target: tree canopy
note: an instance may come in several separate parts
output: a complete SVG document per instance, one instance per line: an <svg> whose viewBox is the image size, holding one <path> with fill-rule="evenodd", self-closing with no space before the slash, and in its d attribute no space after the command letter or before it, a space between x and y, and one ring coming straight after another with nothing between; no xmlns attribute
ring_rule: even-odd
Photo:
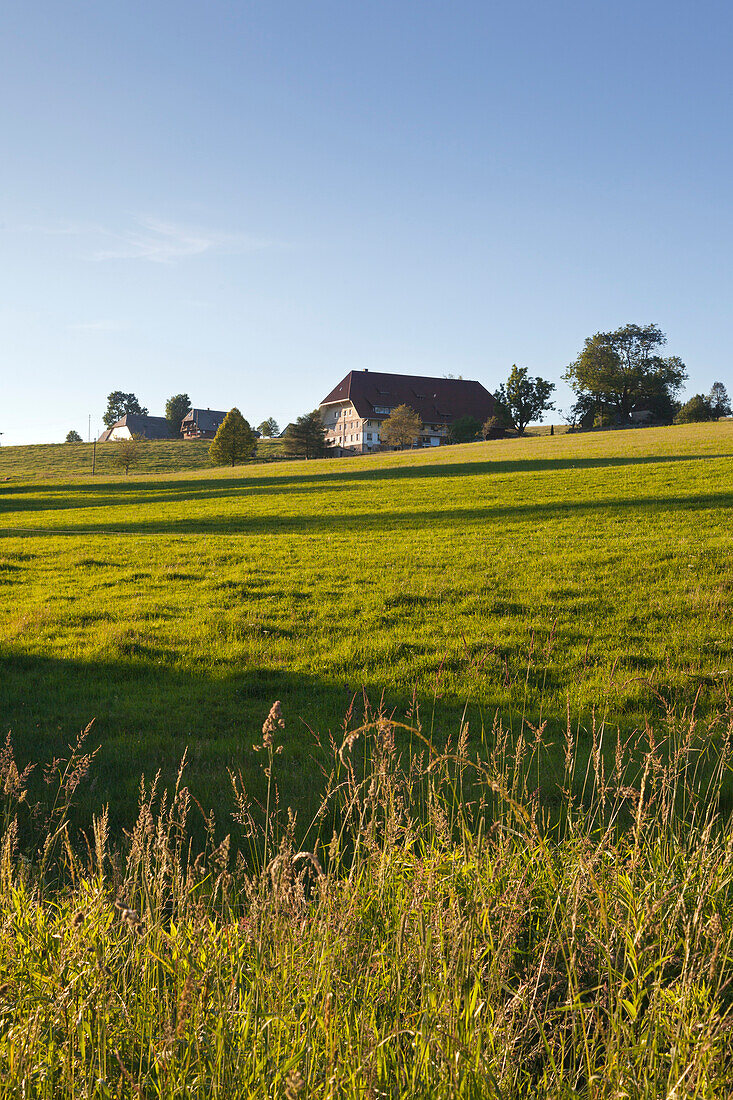
<svg viewBox="0 0 733 1100"><path fill-rule="evenodd" d="M81 435L75 430L70 430L66 437L65 442L70 443L76 443L83 442Z"/></svg>
<svg viewBox="0 0 733 1100"><path fill-rule="evenodd" d="M118 391L114 391L108 395L108 405L102 419L107 428L111 428L120 419L127 414L148 415L148 409L141 406L135 394Z"/></svg>
<svg viewBox="0 0 733 1100"><path fill-rule="evenodd" d="M481 425L478 419L470 415L466 415L457 419L450 427L449 432L449 437L452 443L463 443L470 442L476 439L481 429Z"/></svg>
<svg viewBox="0 0 733 1100"><path fill-rule="evenodd" d="M113 441L112 461L113 465L124 468L126 476L131 466L138 464L142 455L144 437L137 434L133 434L128 438L117 439Z"/></svg>
<svg viewBox="0 0 733 1100"><path fill-rule="evenodd" d="M279 434L279 427L276 420L271 417L264 420L257 428L263 437L272 438Z"/></svg>
<svg viewBox="0 0 733 1100"><path fill-rule="evenodd" d="M586 339L583 349L575 361L569 365L563 377L579 397L576 410L580 417L589 417L594 409L601 418L605 414L622 423L630 421L632 411L649 410L657 420L671 420L677 409L676 396L687 377L686 365L677 357L664 358L657 353L666 343L666 336L655 323L644 326L628 324L612 332L598 333Z"/></svg>
<svg viewBox="0 0 733 1100"><path fill-rule="evenodd" d="M326 429L319 410L315 410L308 414L298 417L295 423L289 424L286 430L284 438L285 450L288 455L296 457L315 458L325 456L328 452L325 440Z"/></svg>
<svg viewBox="0 0 733 1100"><path fill-rule="evenodd" d="M382 422L380 430L380 439L382 443L401 449L412 446L419 436L422 425L421 419L418 413L408 405L402 404L394 409L390 415Z"/></svg>
<svg viewBox="0 0 733 1100"><path fill-rule="evenodd" d="M711 388L708 398L713 416L714 418L727 417L732 415L731 402L725 386L722 382L715 382Z"/></svg>
<svg viewBox="0 0 733 1100"><path fill-rule="evenodd" d="M710 398L700 394L696 394L685 403L675 416L674 421L678 424L709 421L717 418L712 406Z"/></svg>
<svg viewBox="0 0 733 1100"><path fill-rule="evenodd" d="M171 436L180 438L181 432L181 424L183 419L191 408L191 401L187 394L183 393L172 396L167 400L165 408L165 415L169 425Z"/></svg>
<svg viewBox="0 0 733 1100"><path fill-rule="evenodd" d="M555 388L555 384L538 377L534 378L529 375L526 367L518 367L514 364L506 383L500 386L495 396L498 407L495 414L499 420L507 419L521 436L528 424L541 417L544 412L553 408L554 404L550 401L550 397Z"/></svg>
<svg viewBox="0 0 733 1100"><path fill-rule="evenodd" d="M256 438L249 424L236 407L230 410L221 424L209 448L209 455L214 465L234 465L254 455L256 447Z"/></svg>

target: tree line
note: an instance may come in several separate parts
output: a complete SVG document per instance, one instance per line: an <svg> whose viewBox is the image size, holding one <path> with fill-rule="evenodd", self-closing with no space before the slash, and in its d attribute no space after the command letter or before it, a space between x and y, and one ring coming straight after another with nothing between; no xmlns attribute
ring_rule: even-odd
<svg viewBox="0 0 733 1100"><path fill-rule="evenodd" d="M586 339L582 350L562 375L573 391L577 400L563 416L572 429L627 425L633 423L685 423L716 419L733 414L725 384L715 381L708 395L696 394L683 405L678 396L688 377L686 366L679 357L660 354L668 339L656 324L628 324L613 331L597 333ZM482 424L472 415L457 419L448 429L448 441L458 443L499 437L510 429L522 436L527 426L555 407L552 397L556 384L540 377L531 377L527 369L514 364L506 381L496 389L494 414ZM227 414L210 446L211 461L218 465L235 463L254 457L257 435L236 407ZM318 409L291 422L283 434L283 453L289 456L313 458L328 454L324 426ZM406 404L395 409L381 425L381 442L394 447L412 446L423 427L419 415ZM109 429L126 414L149 415L134 393L111 392L103 419ZM180 425L192 406L188 394L176 394L166 401L165 413L172 437L180 437ZM271 416L259 425L256 432L270 438L279 434L278 424ZM73 430L66 436L67 442L81 442L81 436ZM135 458L131 448L126 470Z"/></svg>

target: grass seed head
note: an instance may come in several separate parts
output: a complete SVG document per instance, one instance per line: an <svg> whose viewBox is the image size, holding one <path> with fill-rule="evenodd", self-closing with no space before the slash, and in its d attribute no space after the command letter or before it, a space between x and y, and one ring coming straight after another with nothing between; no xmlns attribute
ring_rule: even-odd
<svg viewBox="0 0 733 1100"><path fill-rule="evenodd" d="M265 749L269 750L273 748L274 739L278 729L285 729L285 723L282 715L281 704L279 700L273 704L262 728L263 736L262 744Z"/></svg>

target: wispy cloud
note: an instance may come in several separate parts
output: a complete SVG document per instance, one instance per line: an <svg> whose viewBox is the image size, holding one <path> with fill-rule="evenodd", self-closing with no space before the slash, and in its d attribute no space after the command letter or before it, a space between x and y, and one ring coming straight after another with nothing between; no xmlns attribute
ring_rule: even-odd
<svg viewBox="0 0 733 1100"><path fill-rule="evenodd" d="M25 225L17 227L19 231L51 236L66 236L86 240L85 257L96 262L130 260L139 260L163 264L171 264L187 258L212 252L236 254L283 246L277 242L238 232L227 232L173 222L151 217L140 216L133 219L130 225L117 230L100 224L62 222L55 225Z"/></svg>

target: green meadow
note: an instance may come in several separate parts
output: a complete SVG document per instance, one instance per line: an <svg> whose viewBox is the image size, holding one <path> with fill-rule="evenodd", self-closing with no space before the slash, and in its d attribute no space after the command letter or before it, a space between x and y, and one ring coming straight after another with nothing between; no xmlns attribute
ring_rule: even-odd
<svg viewBox="0 0 733 1100"><path fill-rule="evenodd" d="M61 444L41 444L0 448L0 481L21 478L54 478L71 475L85 478L92 475L92 469L97 475L121 473L115 462L114 443L94 446L90 443L65 443ZM168 441L142 441L140 457L137 472L168 472L203 469L210 465L208 452L210 440L172 440ZM267 440L259 443L258 452L261 457L267 459L280 456L282 444L277 440Z"/></svg>
<svg viewBox="0 0 733 1100"><path fill-rule="evenodd" d="M733 533L733 421L706 425L530 438L347 459L253 465L232 469L194 468L206 456L201 444L148 444L148 472L91 475L85 470L29 460L45 448L0 449L6 481L0 484L0 724L11 733L20 763L50 760L93 719L89 744L99 747L90 799L110 803L113 825L131 820L141 773L170 781L185 750L188 785L203 807L228 812L226 766L240 771L256 793L264 783L253 743L273 700L282 700L288 747L279 769L280 801L307 810L320 784L319 751L369 704L439 743L458 732L464 713L472 745L488 745L497 716L510 729L547 722L546 738L560 742L568 720L587 746L594 722L625 735L674 708L713 716L726 700L733 668ZM184 468L154 470L158 448L163 464L172 448ZM61 456L90 455L89 445L62 445Z"/></svg>

